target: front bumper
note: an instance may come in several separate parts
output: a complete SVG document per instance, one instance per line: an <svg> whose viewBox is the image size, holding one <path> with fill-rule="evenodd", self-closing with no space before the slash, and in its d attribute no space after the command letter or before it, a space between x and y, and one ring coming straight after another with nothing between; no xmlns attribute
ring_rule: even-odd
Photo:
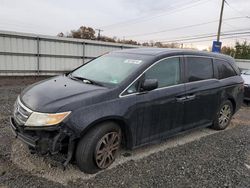
<svg viewBox="0 0 250 188"><path fill-rule="evenodd" d="M20 139L22 141L28 145L34 148L37 148L37 143L39 139L39 137L35 136L29 136L25 134L24 134L20 131L18 130L17 126L16 126L13 118L10 118L10 121L11 129L16 138Z"/></svg>
<svg viewBox="0 0 250 188"><path fill-rule="evenodd" d="M66 128L63 128L63 125L60 129L38 130L25 130L25 128L17 125L13 117L11 117L10 120L11 129L16 138L20 139L22 141L27 144L32 151L32 152L36 152L42 154L46 154L48 153L53 155L59 153L63 148L67 148L67 156L65 160L62 164L64 168L65 168L72 158L74 152L75 146L75 142L76 138L74 133L70 130Z"/></svg>
<svg viewBox="0 0 250 188"><path fill-rule="evenodd" d="M17 138L26 144L34 151L38 153L45 154L49 153L51 154L55 154L61 151L63 148L68 146L70 138L74 138L73 134L68 129L64 128L59 128L51 130L49 128L47 131L45 127L45 129L35 130L28 130L23 126L18 126L13 117L11 117L10 120L11 129L16 138Z"/></svg>

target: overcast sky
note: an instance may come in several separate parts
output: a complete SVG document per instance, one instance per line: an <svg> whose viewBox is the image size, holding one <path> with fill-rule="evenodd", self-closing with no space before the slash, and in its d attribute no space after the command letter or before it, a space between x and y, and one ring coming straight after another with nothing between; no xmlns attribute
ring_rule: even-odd
<svg viewBox="0 0 250 188"><path fill-rule="evenodd" d="M0 0L0 30L5 30L50 35L56 35L60 32L65 32L78 28L82 25L103 29L102 34L111 37L115 36L122 39L133 39L141 42L153 40L156 41L172 41L183 37L207 34L216 34L219 22L214 22L219 19L221 0ZM227 0L228 4L225 4L224 15L223 14L224 21L222 27L223 32L233 31L235 32L250 31L250 0ZM201 41L207 39L201 39L197 40L201 42L189 41L183 41L184 45L192 45L201 49L206 47L211 44L211 41ZM249 35L231 38L222 39L223 44L228 45L233 45L236 39L241 40L245 39L250 40L250 33ZM203 23L212 22L208 24L190 27L189 26ZM151 34L149 33L163 31L168 31ZM181 29L180 27L188 26Z"/></svg>

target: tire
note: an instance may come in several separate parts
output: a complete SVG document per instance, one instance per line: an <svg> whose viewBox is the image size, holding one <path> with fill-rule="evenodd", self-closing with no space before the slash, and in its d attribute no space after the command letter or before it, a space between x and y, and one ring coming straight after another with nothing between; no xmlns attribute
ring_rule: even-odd
<svg viewBox="0 0 250 188"><path fill-rule="evenodd" d="M121 144L121 131L120 127L116 124L112 122L106 122L96 126L84 135L82 139L78 142L75 155L76 159L76 163L80 170L86 173L92 174L104 169L110 166L114 161Z"/></svg>
<svg viewBox="0 0 250 188"><path fill-rule="evenodd" d="M233 113L233 108L232 103L228 100L225 101L221 104L219 109L216 115L216 119L214 121L212 128L216 130L223 130L227 128L227 127L230 123Z"/></svg>

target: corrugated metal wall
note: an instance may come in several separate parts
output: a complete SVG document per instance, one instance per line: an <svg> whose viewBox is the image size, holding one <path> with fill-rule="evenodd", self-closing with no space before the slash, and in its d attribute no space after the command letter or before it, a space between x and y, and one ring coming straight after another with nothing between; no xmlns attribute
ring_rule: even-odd
<svg viewBox="0 0 250 188"><path fill-rule="evenodd" d="M236 59L236 64L237 64L239 68L244 69L249 69L250 71L250 60L238 59Z"/></svg>
<svg viewBox="0 0 250 188"><path fill-rule="evenodd" d="M0 31L0 76L3 75L52 75L71 70L77 67L93 58L110 51L123 49L126 48L134 48L138 46L120 44L77 39L63 38L39 35L21 33ZM250 69L250 60L243 60L237 59L236 62L239 67L243 69Z"/></svg>
<svg viewBox="0 0 250 188"><path fill-rule="evenodd" d="M134 48L139 46L128 45L113 43L102 42L87 40L75 39L63 38L39 35L20 33L12 32L0 31L0 75L53 75L61 72L65 72L73 69L88 61L93 58L110 51L116 50L120 50L126 48Z"/></svg>

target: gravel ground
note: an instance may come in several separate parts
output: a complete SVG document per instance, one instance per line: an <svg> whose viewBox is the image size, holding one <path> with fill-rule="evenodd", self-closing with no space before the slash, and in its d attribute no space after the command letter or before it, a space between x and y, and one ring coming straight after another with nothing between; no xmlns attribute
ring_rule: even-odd
<svg viewBox="0 0 250 188"><path fill-rule="evenodd" d="M32 156L27 152L27 148L20 142L15 140L8 126L8 118L11 112L14 101L22 89L27 85L40 80L42 78L0 78L0 165L0 187L87 187L241 187L250 187L250 116L250 107L244 107L235 115L232 123L229 129L219 132L208 129L203 129L199 131L194 131L169 139L165 142L159 145L149 146L133 151L122 151L120 159L109 169L94 175L86 175L80 172L74 164L70 164L66 171L62 171L58 166L53 163L50 157L44 157ZM127 157L122 157L128 152L131 156ZM60 180L59 176L63 177Z"/></svg>

